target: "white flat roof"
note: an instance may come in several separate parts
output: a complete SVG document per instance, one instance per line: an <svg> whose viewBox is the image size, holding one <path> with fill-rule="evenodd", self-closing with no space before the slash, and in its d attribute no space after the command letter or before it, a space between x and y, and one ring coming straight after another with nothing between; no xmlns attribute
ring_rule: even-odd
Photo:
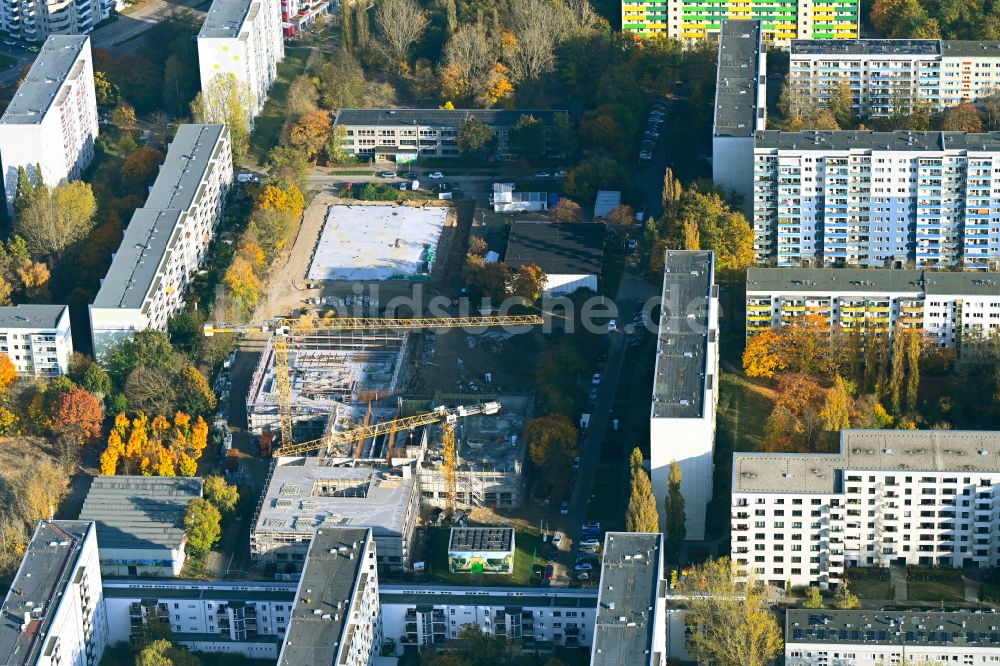
<svg viewBox="0 0 1000 666"><path fill-rule="evenodd" d="M408 277L426 270L428 251L435 252L449 209L444 207L430 207L422 208L388 205L335 205L329 207L325 224L314 252L307 277L311 280L384 280L396 277Z"/></svg>

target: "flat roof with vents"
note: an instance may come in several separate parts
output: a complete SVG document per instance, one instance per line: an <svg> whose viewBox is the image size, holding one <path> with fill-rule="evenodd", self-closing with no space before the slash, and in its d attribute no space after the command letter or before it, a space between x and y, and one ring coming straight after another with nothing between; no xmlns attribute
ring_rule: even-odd
<svg viewBox="0 0 1000 666"><path fill-rule="evenodd" d="M788 492L830 494L841 491L841 478L846 471L861 470L897 471L910 473L927 472L952 472L957 473L1000 472L1000 432L995 431L893 430L842 430L839 453L825 454L799 453L734 453L732 486L734 492Z"/></svg>
<svg viewBox="0 0 1000 666"><path fill-rule="evenodd" d="M51 304L19 304L21 305L0 307L0 329L22 328L27 329L54 329L58 327L59 322L67 313L68 306Z"/></svg>
<svg viewBox="0 0 1000 666"><path fill-rule="evenodd" d="M472 528L452 528L450 532L449 551L504 552L510 552L514 549L515 530L511 527L474 527Z"/></svg>
<svg viewBox="0 0 1000 666"><path fill-rule="evenodd" d="M253 6L260 4L258 0L213 0L198 35L198 39L207 38L237 38Z"/></svg>
<svg viewBox="0 0 1000 666"><path fill-rule="evenodd" d="M822 269L796 268L749 268L746 277L746 292L751 295L755 293L813 293L822 294L844 292L879 293L919 296L923 294L948 295L1000 295L1000 272L948 272L914 269L877 269L830 268Z"/></svg>
<svg viewBox="0 0 1000 666"><path fill-rule="evenodd" d="M876 152L880 151L903 152L929 152L952 151L983 152L1000 152L1000 131L978 133L904 130L879 132L863 130L805 130L794 132L771 130L759 130L755 136L755 147L760 150L797 151L807 152L811 151Z"/></svg>
<svg viewBox="0 0 1000 666"><path fill-rule="evenodd" d="M0 120L0 124L39 124L55 100L66 81L79 75L83 69L83 63L76 63L84 47L89 47L89 37L77 35L51 35L46 40L37 55L27 75L21 84Z"/></svg>
<svg viewBox="0 0 1000 666"><path fill-rule="evenodd" d="M948 646L974 648L988 648L1000 654L1000 615L994 610L940 612L931 610L910 611L838 610L820 610L788 609L786 617L785 642L791 645L802 643L816 644L883 645L913 647Z"/></svg>
<svg viewBox="0 0 1000 666"><path fill-rule="evenodd" d="M758 71L761 48L761 23L755 20L730 20L723 21L720 33L713 132L715 136L750 137L759 125L763 128L764 109L758 97L766 72Z"/></svg>

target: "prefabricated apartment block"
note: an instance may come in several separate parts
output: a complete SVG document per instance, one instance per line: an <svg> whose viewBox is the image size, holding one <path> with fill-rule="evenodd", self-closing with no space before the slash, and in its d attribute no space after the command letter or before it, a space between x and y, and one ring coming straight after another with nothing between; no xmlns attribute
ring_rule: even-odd
<svg viewBox="0 0 1000 666"><path fill-rule="evenodd" d="M269 90L277 75L277 64L285 57L278 0L213 0L197 38L198 55L202 93L207 98L216 87L216 77L232 75L238 82L247 86L253 98L251 116L257 116L263 108Z"/></svg>
<svg viewBox="0 0 1000 666"><path fill-rule="evenodd" d="M993 567L1000 565L1000 545L994 535L1000 527L994 506L1000 493L1000 432L964 431L843 430L839 454L734 453L732 485L731 559L762 581L784 588L786 584L832 588L842 584L846 567L887 567L892 563L960 568L966 566Z"/></svg>
<svg viewBox="0 0 1000 666"><path fill-rule="evenodd" d="M77 179L92 160L98 131L98 120L90 37L78 35L54 35L47 38L0 120L0 153L8 214L14 216L13 204L17 193L17 173L19 167L24 167L36 185L40 176L51 188L63 181Z"/></svg>
<svg viewBox="0 0 1000 666"><path fill-rule="evenodd" d="M685 499L687 539L696 541L705 539L706 507L712 497L713 481L713 460L718 392L719 335L718 320L718 287L714 281L714 254L709 251L666 250L664 274L650 422L651 479L658 506L663 506L668 490L668 478L671 462L676 461L682 473L681 491Z"/></svg>
<svg viewBox="0 0 1000 666"><path fill-rule="evenodd" d="M69 363L73 348L68 306L62 305L23 304L0 307L0 353L7 354L20 376L45 378L66 374L69 369Z"/></svg>
<svg viewBox="0 0 1000 666"><path fill-rule="evenodd" d="M229 130L223 125L181 125L170 145L164 162L143 207L135 211L119 248L90 310L90 317L95 357L100 360L110 346L140 330L149 329L165 331L169 317L182 309L184 292L193 273L200 268L221 217L226 197L233 180L233 168Z"/></svg>

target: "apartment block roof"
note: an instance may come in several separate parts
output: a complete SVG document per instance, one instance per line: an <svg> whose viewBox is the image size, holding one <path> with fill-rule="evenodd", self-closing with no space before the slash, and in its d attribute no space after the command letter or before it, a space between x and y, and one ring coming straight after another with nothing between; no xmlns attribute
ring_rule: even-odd
<svg viewBox="0 0 1000 666"><path fill-rule="evenodd" d="M659 664L660 660L652 657L653 635L656 630L654 614L662 576L659 551L662 545L662 535L658 533L636 533L608 532L605 537L597 614L593 638L591 666L612 666L648 664Z"/></svg>
<svg viewBox="0 0 1000 666"><path fill-rule="evenodd" d="M342 642L349 640L344 635L352 609L354 587L364 584L359 577L368 575L361 570L365 564L366 547L371 538L371 533L368 529L325 528L318 530L310 545L284 641L278 659L278 666L313 666L319 664L337 664L337 656Z"/></svg>
<svg viewBox="0 0 1000 666"><path fill-rule="evenodd" d="M179 226L182 211L150 208L138 208L134 212L126 230L121 244L94 300L93 308L114 308L137 309L141 307L147 296L157 284L156 278L167 259L180 231Z"/></svg>
<svg viewBox="0 0 1000 666"><path fill-rule="evenodd" d="M51 35L46 40L37 55L27 75L15 94L0 120L0 124L39 124L59 94L66 81L79 75L83 69L83 62L75 64L82 49L89 44L89 37L78 35Z"/></svg>
<svg viewBox="0 0 1000 666"><path fill-rule="evenodd" d="M448 551L503 552L512 552L514 548L514 527L476 527L472 528L451 528Z"/></svg>
<svg viewBox="0 0 1000 666"><path fill-rule="evenodd" d="M103 578L103 593L106 598L177 599L201 600L258 601L292 602L298 583L239 581L235 583L162 579L154 581L134 578L112 579Z"/></svg>
<svg viewBox="0 0 1000 666"><path fill-rule="evenodd" d="M198 34L198 38L234 38L238 37L243 25L250 16L251 8L255 9L254 16L259 9L259 2L255 0L213 0L202 26Z"/></svg>
<svg viewBox="0 0 1000 666"><path fill-rule="evenodd" d="M918 296L922 294L967 296L976 295L1000 297L1000 272L946 272L916 269L865 269L843 268L814 269L806 268L749 268L746 277L746 290L748 294L763 292L806 293L820 294L841 293L879 293Z"/></svg>
<svg viewBox="0 0 1000 666"><path fill-rule="evenodd" d="M764 108L758 108L757 92L758 76L765 76L766 72L758 72L758 61L761 45L761 25L758 20L724 20L720 32L714 123L715 136L750 137L756 128L757 114L766 112Z"/></svg>
<svg viewBox="0 0 1000 666"><path fill-rule="evenodd" d="M496 127L513 127L522 116L530 115L549 125L553 125L555 114L566 112L561 110L517 109L341 109L338 113L334 124L352 126L393 126L404 125L458 127L466 118L473 117L488 125Z"/></svg>
<svg viewBox="0 0 1000 666"><path fill-rule="evenodd" d="M791 453L735 453L733 465L733 492L768 493L782 492L829 494L842 492L842 475L845 470L860 470L913 472L1000 472L1000 432L995 431L889 430L842 430L840 452L831 454Z"/></svg>
<svg viewBox="0 0 1000 666"><path fill-rule="evenodd" d="M714 285L714 257L711 251L666 250L661 318L659 325L652 408L652 418L699 418L703 416L705 391L711 380L707 363L708 342L717 332L710 329L709 307Z"/></svg>
<svg viewBox="0 0 1000 666"><path fill-rule="evenodd" d="M597 607L597 590L592 588L568 588L556 587L545 589L517 587L493 587L443 586L439 585L429 586L386 585L380 584L380 600L382 604L408 604L424 606L444 606L448 605L465 606L475 605L525 608L529 607L554 608L573 608L592 609Z"/></svg>
<svg viewBox="0 0 1000 666"><path fill-rule="evenodd" d="M330 466L322 464L320 457L279 458L274 466L254 528L256 534L272 532L312 534L317 528L334 526L371 527L377 536L400 535L404 532L406 515L416 489L414 475L405 477L396 470Z"/></svg>
<svg viewBox="0 0 1000 666"><path fill-rule="evenodd" d="M69 306L52 304L22 304L20 305L0 307L0 329L22 328L27 329L55 329Z"/></svg>
<svg viewBox="0 0 1000 666"><path fill-rule="evenodd" d="M840 56L877 57L922 56L935 57L939 56L956 57L993 57L1000 58L1000 41L916 39L857 39L835 40L806 40L791 41L791 55Z"/></svg>
<svg viewBox="0 0 1000 666"><path fill-rule="evenodd" d="M200 195L202 182L216 154L220 140L227 130L224 124L184 124L179 126L176 134L170 145L164 162L151 188L144 207L149 208L188 210Z"/></svg>
<svg viewBox="0 0 1000 666"><path fill-rule="evenodd" d="M603 260L606 228L604 223L584 223L570 224L546 222L525 222L514 222L511 228L504 260L507 265L515 269L527 264L536 264L548 275L600 275Z"/></svg>
<svg viewBox="0 0 1000 666"><path fill-rule="evenodd" d="M9 666L32 666L37 663L59 603L67 586L77 571L76 565L85 539L93 526L92 522L59 520L39 522L23 556L13 581L0 610L0 662Z"/></svg>
<svg viewBox="0 0 1000 666"><path fill-rule="evenodd" d="M795 132L787 132L775 130L761 130L756 133L755 145L757 149L787 151L868 151L923 152L948 150L978 152L1000 152L1000 131L980 133L899 130L888 132L880 132L856 130L806 130Z"/></svg>
<svg viewBox="0 0 1000 666"><path fill-rule="evenodd" d="M185 535L183 521L189 500L202 497L203 480L199 477L98 476L94 478L80 513L80 520L96 521L100 549L177 549L184 543Z"/></svg>
<svg viewBox="0 0 1000 666"><path fill-rule="evenodd" d="M990 612L884 611L856 610L822 610L788 609L786 617L785 642L791 644L903 645L908 648L942 646L1000 649L1000 617L995 610Z"/></svg>

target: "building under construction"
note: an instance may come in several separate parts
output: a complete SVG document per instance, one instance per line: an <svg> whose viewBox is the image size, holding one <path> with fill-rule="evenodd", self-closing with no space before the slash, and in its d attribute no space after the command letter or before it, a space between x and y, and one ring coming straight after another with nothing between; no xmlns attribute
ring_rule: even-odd
<svg viewBox="0 0 1000 666"><path fill-rule="evenodd" d="M431 404L461 405L496 400L502 404L499 414L471 416L458 420L455 426L457 460L456 471L456 499L458 507L469 508L482 507L508 509L520 506L523 498L523 467L527 449L523 434L524 425L532 416L533 396L529 394L480 395L476 394L445 395L438 393ZM421 499L425 504L445 508L447 504L447 482L442 443L443 428L439 423L424 427L417 444L413 443L404 449L404 442L397 441L394 451L419 461L417 467Z"/></svg>
<svg viewBox="0 0 1000 666"><path fill-rule="evenodd" d="M388 396L399 390L405 378L409 332L402 330L369 331L328 330L295 337L290 344L288 357L294 440L303 441L322 437L332 415L343 424L349 421L356 424L372 416L358 409L368 410L368 403ZM280 431L279 416L278 384L275 369L275 351L272 337L263 352L251 382L247 397L248 428L253 432Z"/></svg>
<svg viewBox="0 0 1000 666"><path fill-rule="evenodd" d="M410 565L412 540L420 503L411 466L385 467L337 465L332 458L302 457L280 457L275 460L266 483L266 489L258 505L251 535L251 553L254 563L281 574L301 572L311 539L319 527L371 527L377 546L379 569L390 572L399 572Z"/></svg>

